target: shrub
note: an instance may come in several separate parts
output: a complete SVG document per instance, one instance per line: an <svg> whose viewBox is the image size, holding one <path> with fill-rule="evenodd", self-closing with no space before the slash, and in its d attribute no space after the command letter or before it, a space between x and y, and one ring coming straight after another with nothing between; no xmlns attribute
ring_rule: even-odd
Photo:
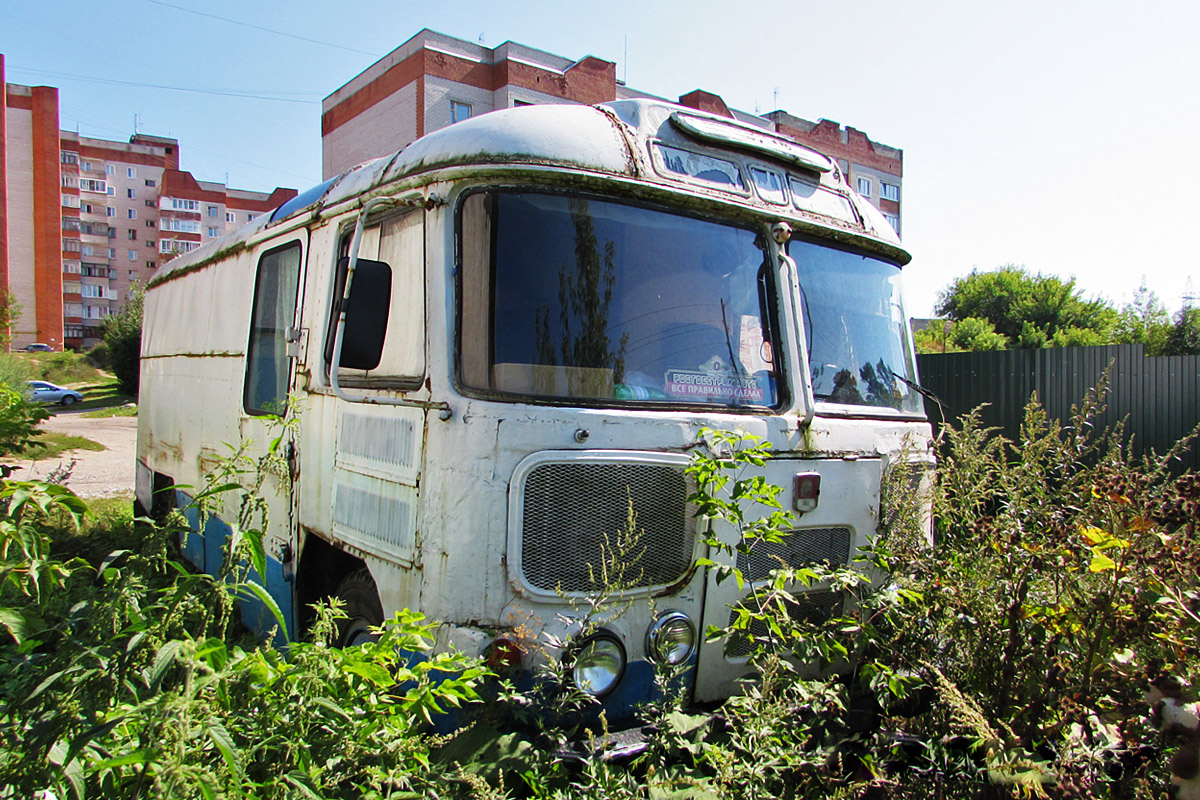
<svg viewBox="0 0 1200 800"><path fill-rule="evenodd" d="M125 307L118 313L105 318L102 328L104 342L107 347L111 367L124 394L137 395L138 391L140 348L142 326L144 291L137 286L130 290Z"/></svg>
<svg viewBox="0 0 1200 800"><path fill-rule="evenodd" d="M85 357L90 364L98 369L107 370L111 368L111 363L109 347L106 341L101 341L86 353Z"/></svg>

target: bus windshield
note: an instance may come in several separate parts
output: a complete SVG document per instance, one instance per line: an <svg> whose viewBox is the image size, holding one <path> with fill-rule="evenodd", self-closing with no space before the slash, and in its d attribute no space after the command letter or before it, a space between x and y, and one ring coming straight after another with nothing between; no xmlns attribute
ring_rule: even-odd
<svg viewBox="0 0 1200 800"><path fill-rule="evenodd" d="M466 198L462 214L462 370L464 383L478 389L562 399L590 398L617 403L660 403L768 407L779 405L768 310L774 283L758 233L742 227L605 200L516 190L478 193Z"/></svg>
<svg viewBox="0 0 1200 800"><path fill-rule="evenodd" d="M797 265L801 296L801 308L815 399L820 402L857 406L888 407L905 413L922 413L921 397L913 388L916 380L900 289L900 268L894 264L865 255L832 248L808 241L792 239L787 252Z"/></svg>

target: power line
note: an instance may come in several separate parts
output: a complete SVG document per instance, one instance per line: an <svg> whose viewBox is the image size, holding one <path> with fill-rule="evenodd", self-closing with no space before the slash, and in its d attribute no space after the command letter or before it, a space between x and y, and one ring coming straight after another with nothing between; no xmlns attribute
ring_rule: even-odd
<svg viewBox="0 0 1200 800"><path fill-rule="evenodd" d="M373 57L380 58L381 54L364 51L325 41L308 38L253 24L179 6L159 0L146 0L153 4L200 16L209 18L301 41L325 46Z"/></svg>
<svg viewBox="0 0 1200 800"><path fill-rule="evenodd" d="M241 164L259 169L267 173L293 177L305 182L305 186L315 183L311 175L304 175L279 168L241 159L191 144L181 143L181 150L194 151L217 157L224 160ZM91 128L110 132L124 136L126 131L98 122L75 109L64 107L60 109L74 119L77 123L82 122ZM59 121L69 122L71 120L67 119Z"/></svg>
<svg viewBox="0 0 1200 800"><path fill-rule="evenodd" d="M308 100L232 90L203 89L100 78L82 75L19 67L14 71L59 78L65 78L79 81L119 86L157 89L162 90L250 99L313 105L318 104L318 100ZM315 96L311 93L280 92L276 94L306 95Z"/></svg>

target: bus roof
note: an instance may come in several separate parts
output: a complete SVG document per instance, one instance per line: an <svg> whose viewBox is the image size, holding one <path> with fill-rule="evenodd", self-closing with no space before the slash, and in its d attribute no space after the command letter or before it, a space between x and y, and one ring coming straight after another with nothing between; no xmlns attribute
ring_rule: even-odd
<svg viewBox="0 0 1200 800"><path fill-rule="evenodd" d="M396 153L363 163L302 193L235 232L173 260L151 285L242 246L260 231L303 213L322 212L365 195L383 194L387 185L447 168L472 166L547 167L650 182L668 188L751 206L812 226L838 231L842 238L879 246L902 264L910 259L889 223L873 205L854 194L834 161L789 139L738 121L657 100L630 99L593 106L558 104L522 106L472 117L421 137Z"/></svg>

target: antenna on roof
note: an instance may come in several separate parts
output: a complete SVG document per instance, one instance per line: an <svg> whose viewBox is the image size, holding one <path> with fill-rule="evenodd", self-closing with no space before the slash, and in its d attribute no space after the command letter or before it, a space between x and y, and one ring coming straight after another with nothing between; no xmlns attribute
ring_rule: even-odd
<svg viewBox="0 0 1200 800"><path fill-rule="evenodd" d="M1200 296L1196 292L1190 275L1186 280L1182 300L1182 308L1185 310L1192 308L1193 304L1200 300Z"/></svg>
<svg viewBox="0 0 1200 800"><path fill-rule="evenodd" d="M624 37L623 67L623 81L627 86L628 68L628 36L627 33Z"/></svg>
<svg viewBox="0 0 1200 800"><path fill-rule="evenodd" d="M133 129L135 137L138 133L139 121L139 115L135 113L133 120Z"/></svg>
<svg viewBox="0 0 1200 800"><path fill-rule="evenodd" d="M774 110L779 110L779 98L780 90L777 85L774 89Z"/></svg>
<svg viewBox="0 0 1200 800"><path fill-rule="evenodd" d="M485 36L484 32L480 32L479 36L478 37L478 41L480 44L484 44L485 40Z"/></svg>

